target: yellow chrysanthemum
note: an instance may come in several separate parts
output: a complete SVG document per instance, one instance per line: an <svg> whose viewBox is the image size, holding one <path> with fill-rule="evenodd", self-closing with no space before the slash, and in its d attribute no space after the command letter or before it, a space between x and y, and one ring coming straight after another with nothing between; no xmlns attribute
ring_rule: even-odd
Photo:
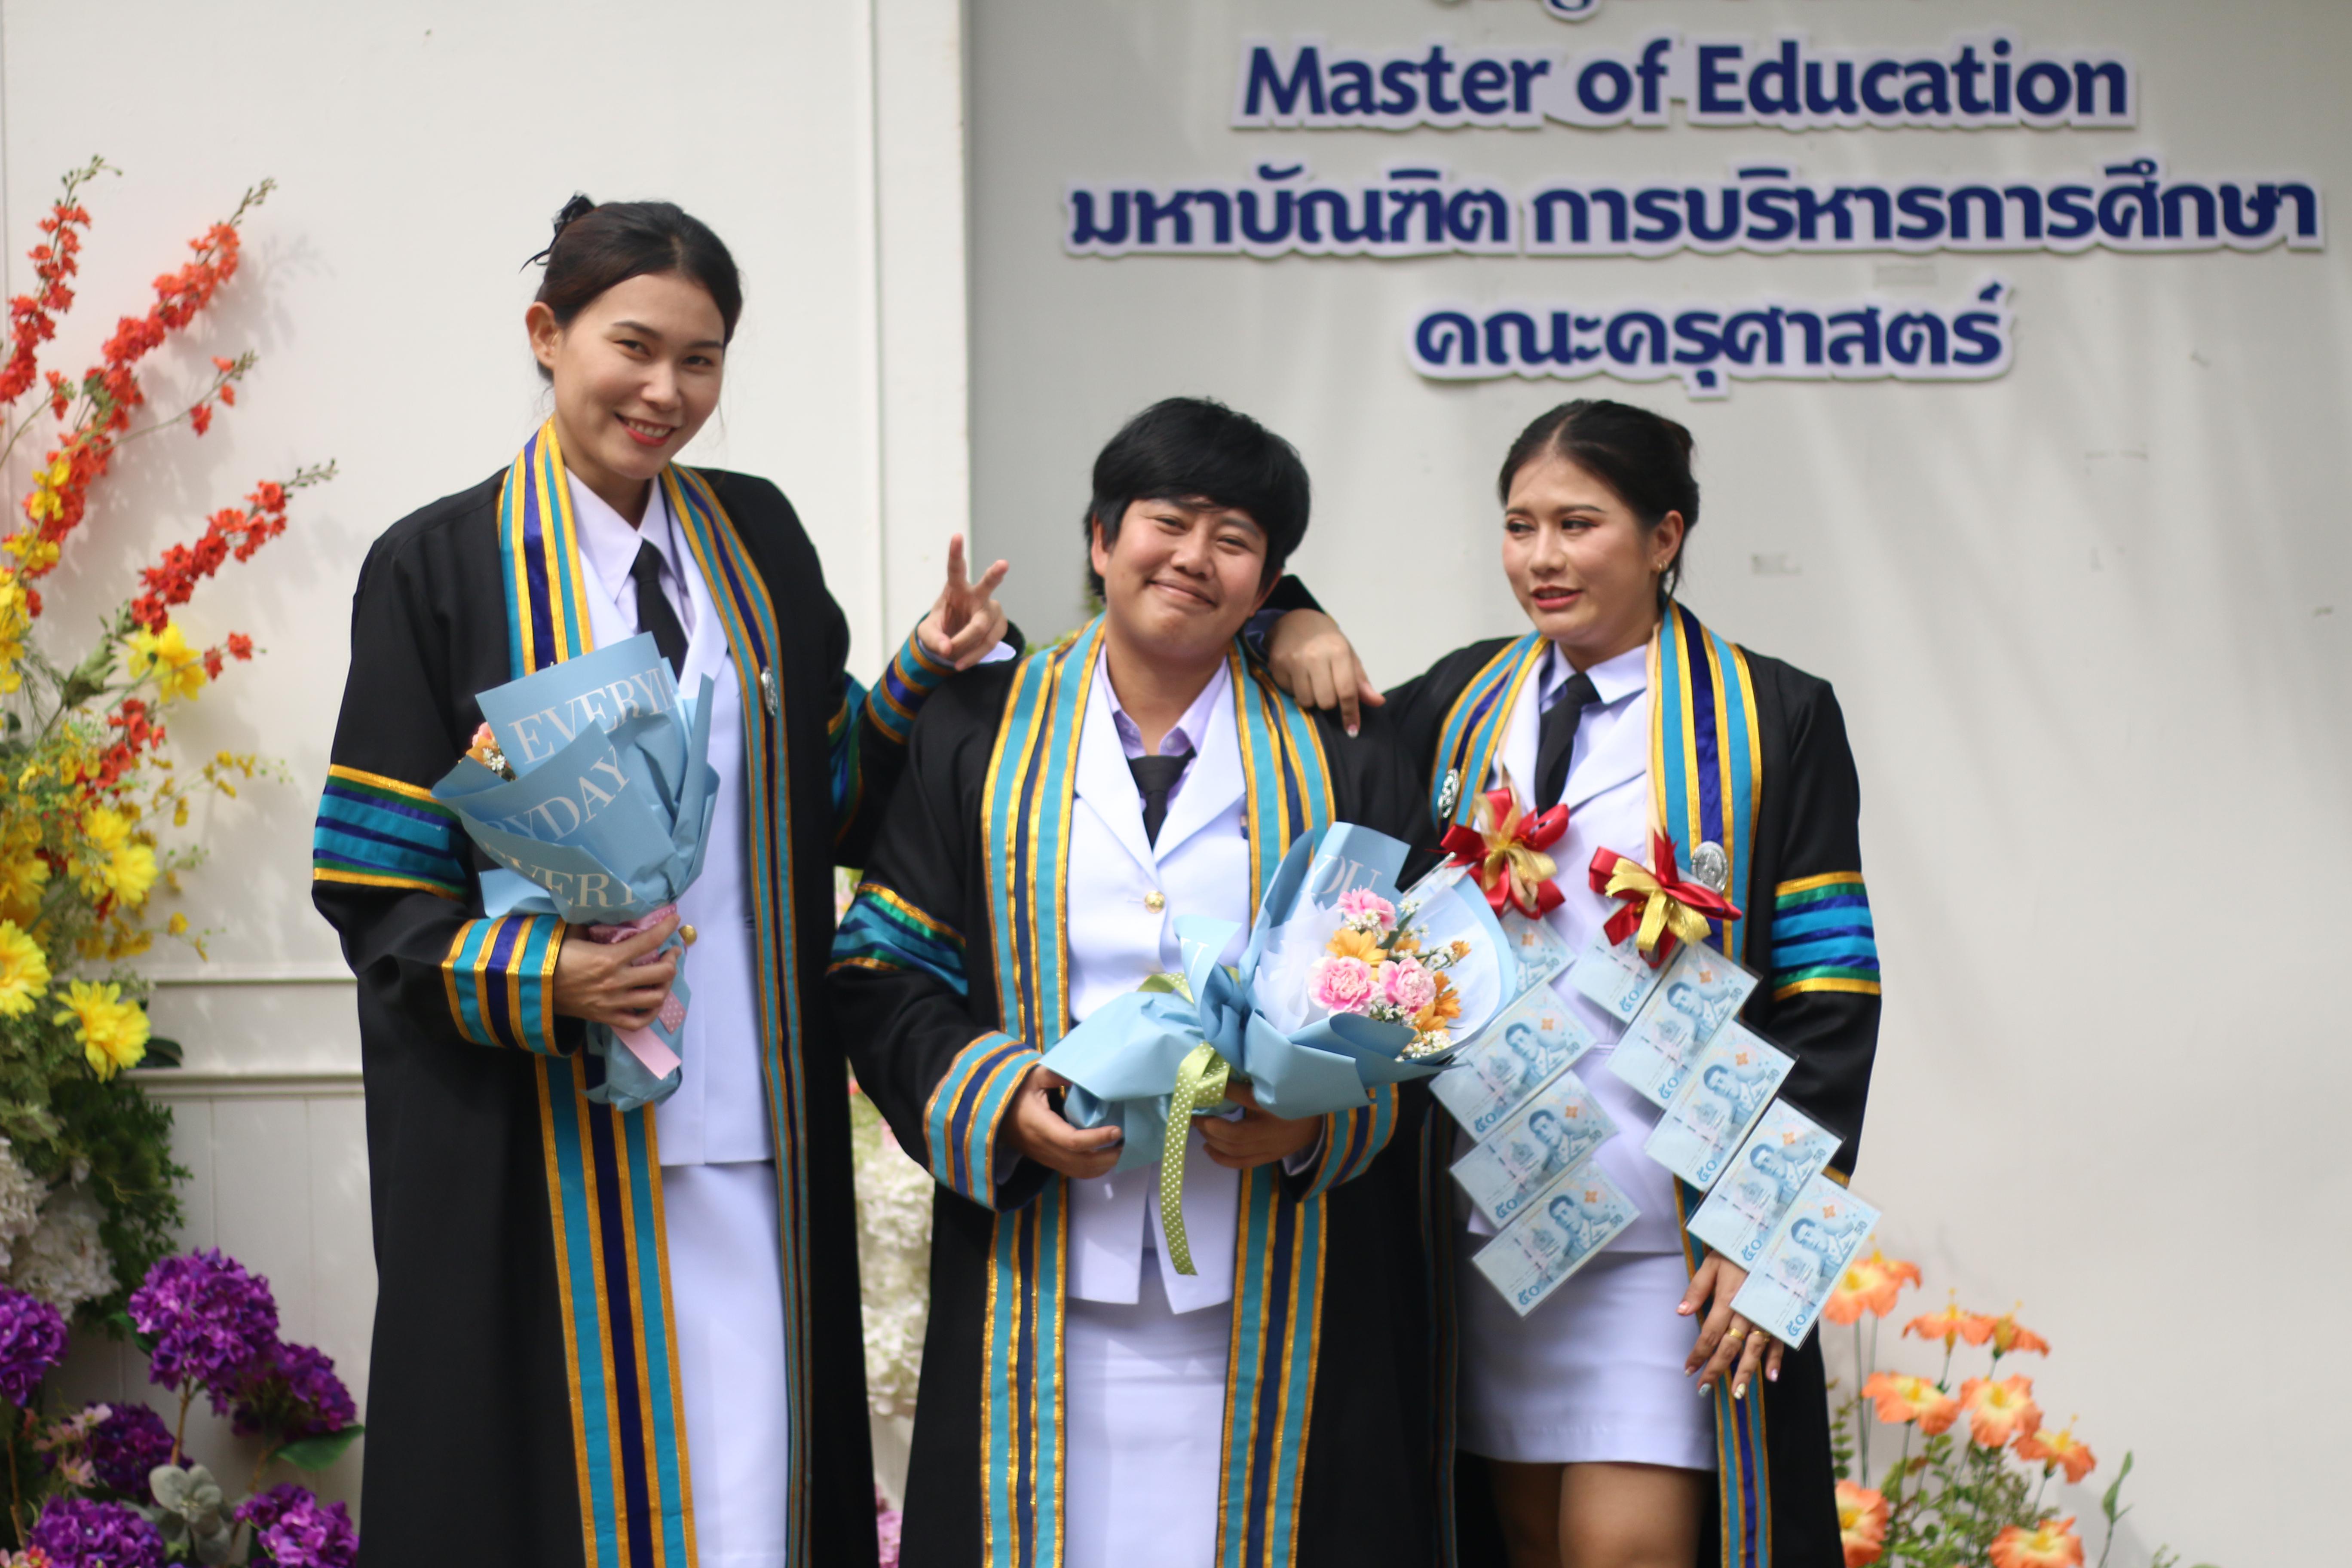
<svg viewBox="0 0 2352 1568"><path fill-rule="evenodd" d="M196 697L205 681L201 651L190 647L176 622L167 622L161 634L142 629L131 634L125 658L129 674L135 681L153 673L164 696Z"/></svg>
<svg viewBox="0 0 2352 1568"><path fill-rule="evenodd" d="M159 868L153 849L145 844L131 843L114 849L100 870L100 877L106 888L126 906L135 908L143 902L159 875Z"/></svg>
<svg viewBox="0 0 2352 1568"><path fill-rule="evenodd" d="M0 921L0 1016L20 1017L30 1011L37 1000L47 994L51 975L46 954L38 944L12 921Z"/></svg>
<svg viewBox="0 0 2352 1568"><path fill-rule="evenodd" d="M189 928L189 922L184 913L176 911L169 917L166 927L168 934L176 937L184 935Z"/></svg>
<svg viewBox="0 0 2352 1568"><path fill-rule="evenodd" d="M100 1081L109 1079L119 1070L136 1066L144 1057L151 1026L145 1011L135 1004L121 1001L120 984L75 981L68 985L64 1007L54 1016L54 1022L78 1022L86 1058Z"/></svg>
<svg viewBox="0 0 2352 1568"><path fill-rule="evenodd" d="M50 876L49 866L36 855L22 854L0 862L0 914L20 924L29 921L40 904Z"/></svg>
<svg viewBox="0 0 2352 1568"><path fill-rule="evenodd" d="M120 813L106 807L91 807L83 812L79 825L82 833L92 847L102 853L112 851L129 842L131 827L131 820Z"/></svg>

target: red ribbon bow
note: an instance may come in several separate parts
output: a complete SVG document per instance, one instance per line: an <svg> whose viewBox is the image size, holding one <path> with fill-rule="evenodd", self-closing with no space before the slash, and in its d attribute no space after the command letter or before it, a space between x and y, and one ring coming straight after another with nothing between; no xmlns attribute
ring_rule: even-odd
<svg viewBox="0 0 2352 1568"><path fill-rule="evenodd" d="M1609 942L1618 944L1629 935L1637 936L1637 947L1652 968L1658 968L1671 955L1677 942L1705 942L1709 919L1727 922L1742 919L1742 912L1712 887L1683 878L1671 837L1653 830L1652 847L1656 870L1605 847L1595 851L1589 875L1591 890L1624 901L1603 928Z"/></svg>
<svg viewBox="0 0 2352 1568"><path fill-rule="evenodd" d="M1538 920L1562 902L1563 895L1551 879L1559 871L1555 860L1542 852L1566 833L1570 816L1567 806L1558 805L1538 816L1526 816L1507 777L1503 784L1478 796L1471 824L1454 823L1441 840L1453 863L1468 867L1498 917L1508 909Z"/></svg>

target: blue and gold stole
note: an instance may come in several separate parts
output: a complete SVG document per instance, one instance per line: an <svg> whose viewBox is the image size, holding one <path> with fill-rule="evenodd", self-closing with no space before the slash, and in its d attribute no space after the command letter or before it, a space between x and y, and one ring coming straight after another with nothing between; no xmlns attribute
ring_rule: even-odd
<svg viewBox="0 0 2352 1568"><path fill-rule="evenodd" d="M691 1568L696 1553L690 1481L667 1263L654 1109L622 1114L585 1100L593 1062L541 1050L535 1065L565 1340L586 1568ZM745 873L755 921L767 1085L778 1160L792 1462L786 1489L791 1561L802 1562L807 1538L806 1456L812 1451L806 1390L808 1229L799 1058L788 1046L798 1031L788 793L774 606L726 511L700 475L671 464L659 480L721 616L741 687L750 849ZM590 650L592 640L567 476L551 420L519 455L506 478L499 521L513 670L519 677ZM508 922L474 921L467 931Z"/></svg>
<svg viewBox="0 0 2352 1568"><path fill-rule="evenodd" d="M1057 1041L1069 1026L1068 837L1082 726L1105 634L1100 616L1069 640L1027 657L1017 670L987 774L982 807L988 905L1003 1031L968 1047L934 1100L934 1159L986 1161L996 1100L1018 1074L1006 1069ZM1304 1200L1286 1199L1276 1168L1254 1169L1243 1177L1220 1502L1219 1568L1274 1568L1292 1563L1318 1337L1327 1188L1367 1165L1391 1129L1393 1094L1329 1127L1324 1176ZM1068 1194L1057 1178L1030 1205L997 1215L983 1333L983 1503L987 1568L1055 1568L1062 1560L1062 1315L1066 1279ZM1229 663L1243 762L1254 905L1291 841L1333 818L1331 783L1315 724L1235 649Z"/></svg>
<svg viewBox="0 0 2352 1568"><path fill-rule="evenodd" d="M1710 842L1721 846L1729 864L1729 896L1745 908L1751 900L1756 831L1764 784L1754 679L1743 650L1706 627L1687 607L1670 600L1648 650L1648 683L1652 699L1651 780L1653 822L1671 837L1685 871L1694 847ZM1456 699L1441 730L1433 777L1433 809L1439 826L1469 817L1476 792L1486 784L1517 699L1544 658L1546 639L1532 631L1495 655ZM1721 1535L1725 1568L1769 1568L1770 1533L1763 1400L1731 1400L1726 1378L1715 1386ZM1771 954L1748 955L1746 937L1762 922L1743 923L1727 954L1754 967ZM1677 1184L1678 1221L1685 1221L1698 1195ZM1695 1271L1703 1255L1699 1244L1683 1231L1686 1266ZM1710 943L1726 949L1723 922L1710 922ZM1457 775L1452 801L1443 799L1448 773ZM1581 880L1582 867L1561 867L1562 877ZM1428 1222L1433 1231L1446 1220L1434 1212ZM1451 1400L1441 1396L1440 1412L1451 1412Z"/></svg>

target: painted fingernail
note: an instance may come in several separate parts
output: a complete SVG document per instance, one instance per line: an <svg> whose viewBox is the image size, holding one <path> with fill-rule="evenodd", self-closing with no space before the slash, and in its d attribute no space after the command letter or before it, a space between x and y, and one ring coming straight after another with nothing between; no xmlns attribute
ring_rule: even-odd
<svg viewBox="0 0 2352 1568"><path fill-rule="evenodd" d="M1776 1366L1768 1370L1766 1373L1768 1381L1778 1383L1779 1370Z"/></svg>
<svg viewBox="0 0 2352 1568"><path fill-rule="evenodd" d="M1748 1384L1743 1380L1735 1384L1733 1390L1733 1396L1735 1400L1743 1400Z"/></svg>
<svg viewBox="0 0 2352 1568"><path fill-rule="evenodd" d="M1357 738L1359 734L1359 727L1355 725L1349 725L1347 729L1347 733L1349 738Z"/></svg>

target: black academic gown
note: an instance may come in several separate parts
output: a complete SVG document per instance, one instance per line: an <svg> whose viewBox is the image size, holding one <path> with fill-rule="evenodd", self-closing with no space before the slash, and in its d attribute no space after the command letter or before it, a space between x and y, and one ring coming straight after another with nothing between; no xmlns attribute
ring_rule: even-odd
<svg viewBox="0 0 2352 1568"><path fill-rule="evenodd" d="M905 1149L938 1177L931 1253L931 1306L911 1458L902 1561L910 1568L1058 1563L1058 1353L1066 1180L1024 1159L1000 1166L999 1117L1024 1069L1066 1028L1066 1001L1034 973L1066 951L1051 914L1059 885L1049 873L993 914L988 839L1010 824L1040 825L1048 840L1010 836L1047 868L1058 863L1050 840L1071 799L1077 732L1053 723L1050 660L1062 657L1065 712L1081 710L1091 634L1033 657L1028 688L1047 688L1041 709L1026 705L1012 666L976 670L934 698L915 727L910 763L835 948L835 1000L859 1079ZM1243 1189L1220 1562L1322 1568L1424 1568L1434 1553L1434 1462L1430 1449L1428 1277L1421 1263L1418 1126L1428 1097L1419 1087L1384 1089L1366 1110L1328 1119L1317 1164L1295 1177L1272 1165L1246 1174ZM1411 764L1377 718L1353 741L1326 719L1307 720L1237 656L1232 665L1242 711L1252 816L1264 878L1288 838L1271 820L1328 783L1328 816L1413 839L1426 822ZM1048 1020L1024 1037L1006 1029L1008 992ZM1034 949L1004 927L1043 904Z"/></svg>
<svg viewBox="0 0 2352 1568"><path fill-rule="evenodd" d="M657 1166L647 1146L658 1110L623 1117L579 1100L578 1088L601 1078L577 1020L554 1018L547 996L560 929L551 916L485 922L472 845L426 792L464 753L481 717L475 694L516 677L512 597L500 501L536 460L547 497L564 483L545 431L511 471L425 508L389 529L370 549L354 595L352 660L317 837L315 903L340 933L358 985L378 1293L364 1458L365 1562L388 1568L422 1564L690 1564L693 1557L674 1353L662 1331ZM791 1474L775 1478L800 1566L873 1563L876 1543L844 1066L822 982L834 926L832 867L861 859L904 756L906 713L943 674L905 651L872 696L844 674L848 631L794 510L772 483L744 475L672 471L670 497L710 574L743 679L747 716L748 882L770 973L762 1030L780 1172L794 1415ZM572 1208L551 1202L562 1167Z"/></svg>
<svg viewBox="0 0 2352 1568"><path fill-rule="evenodd" d="M1753 700L1756 788L1753 827L1735 830L1750 847L1738 856L1731 896L1746 917L1730 927L1727 951L1762 979L1740 1017L1796 1058L1780 1096L1842 1137L1832 1172L1850 1174L1857 1155L1880 1015L1875 951L1865 933L1815 941L1795 934L1797 917L1831 899L1850 909L1862 900L1858 782L1840 709L1829 683L1776 659L1730 647L1677 605L1668 629L1696 679L1700 709L1711 707L1714 672L1726 670L1735 708L1741 670ZM1720 1384L1717 1403L1720 1484L1701 1561L1731 1568L1843 1568L1819 1334L1786 1357L1779 1383L1752 1383L1747 1403L1761 1402L1761 1436ZM1475 749L1480 696L1507 696L1509 663L1531 638L1483 640L1442 658L1425 673L1387 692L1383 713L1424 770L1433 797L1455 772L1458 795L1486 783ZM1475 1565L1504 1560L1482 1465L1465 1454L1455 1474L1456 1552L1449 1561ZM1451 1122L1433 1102L1429 1109L1432 1202L1451 1215L1444 1163L1453 1146ZM1453 1255L1455 1226L1434 1225L1440 1273L1452 1276L1467 1259ZM1694 830L1667 814L1685 869L1693 845L1722 831ZM1441 1415L1450 1407L1452 1359L1464 1349L1448 1334L1442 1366ZM1706 1248L1685 1235L1686 1258L1695 1266ZM1684 1218L1695 1210L1698 1195L1684 1189ZM1776 917L1792 929L1776 942ZM1582 877L1584 868L1562 867L1562 877Z"/></svg>

